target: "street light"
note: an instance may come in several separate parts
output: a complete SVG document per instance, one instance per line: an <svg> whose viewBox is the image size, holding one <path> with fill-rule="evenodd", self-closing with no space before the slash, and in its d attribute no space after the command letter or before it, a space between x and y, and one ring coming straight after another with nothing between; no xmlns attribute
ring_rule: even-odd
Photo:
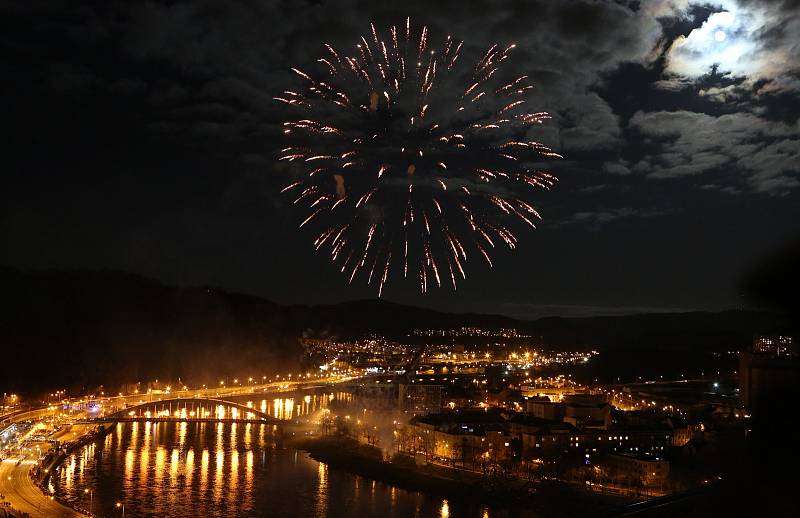
<svg viewBox="0 0 800 518"><path fill-rule="evenodd" d="M88 489L84 489L84 493L89 493L90 495L90 508L89 506L90 515L93 511L93 490Z"/></svg>
<svg viewBox="0 0 800 518"><path fill-rule="evenodd" d="M122 517L124 518L125 514L125 507L124 503L118 502L116 504L117 509L121 507L122 511Z"/></svg>

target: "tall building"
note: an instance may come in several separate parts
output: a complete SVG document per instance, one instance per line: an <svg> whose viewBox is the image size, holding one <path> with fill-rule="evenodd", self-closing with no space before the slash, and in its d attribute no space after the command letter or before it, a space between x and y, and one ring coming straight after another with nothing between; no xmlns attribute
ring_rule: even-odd
<svg viewBox="0 0 800 518"><path fill-rule="evenodd" d="M754 337L752 352L742 352L740 356L739 369L740 395L744 404L755 417L760 413L773 413L779 409L782 401L791 401L797 396L800 383L800 357L796 354L795 344L791 336L779 335L762 335Z"/></svg>
<svg viewBox="0 0 800 518"><path fill-rule="evenodd" d="M792 337L787 335L754 335L752 351L757 354L767 354L775 356L788 356L797 355L797 351Z"/></svg>

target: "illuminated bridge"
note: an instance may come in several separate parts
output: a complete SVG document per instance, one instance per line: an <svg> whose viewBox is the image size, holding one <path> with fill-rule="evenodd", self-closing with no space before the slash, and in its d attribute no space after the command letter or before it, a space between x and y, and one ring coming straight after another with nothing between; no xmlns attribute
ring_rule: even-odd
<svg viewBox="0 0 800 518"><path fill-rule="evenodd" d="M278 419L256 408L231 401L209 398L175 398L146 402L127 407L107 415L82 421L88 423L146 421L167 421L180 422L185 421L208 422L252 422L274 424L287 424L286 420Z"/></svg>

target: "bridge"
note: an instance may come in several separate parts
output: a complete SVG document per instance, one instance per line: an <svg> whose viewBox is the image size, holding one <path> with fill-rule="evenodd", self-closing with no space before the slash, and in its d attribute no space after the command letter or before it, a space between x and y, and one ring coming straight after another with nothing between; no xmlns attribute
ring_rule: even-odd
<svg viewBox="0 0 800 518"><path fill-rule="evenodd" d="M231 401L213 398L195 398L177 397L175 398L144 402L123 408L113 413L103 416L81 420L80 423L107 423L140 421L197 422L251 422L273 424L287 424L288 421L276 418L256 408Z"/></svg>

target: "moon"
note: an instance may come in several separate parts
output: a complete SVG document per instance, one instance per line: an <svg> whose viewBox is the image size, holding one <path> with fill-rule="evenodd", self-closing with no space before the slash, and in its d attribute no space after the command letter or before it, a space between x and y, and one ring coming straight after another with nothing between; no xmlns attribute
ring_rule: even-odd
<svg viewBox="0 0 800 518"><path fill-rule="evenodd" d="M714 33L714 39L718 42L723 42L726 38L726 33L721 30L719 30Z"/></svg>

